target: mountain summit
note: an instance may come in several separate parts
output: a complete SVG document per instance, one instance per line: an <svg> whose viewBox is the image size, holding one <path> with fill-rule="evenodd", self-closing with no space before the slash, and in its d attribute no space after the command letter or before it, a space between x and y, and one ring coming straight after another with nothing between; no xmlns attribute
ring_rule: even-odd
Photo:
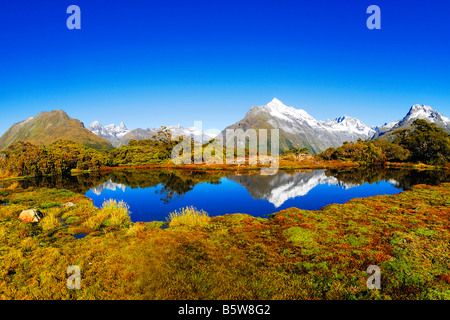
<svg viewBox="0 0 450 320"><path fill-rule="evenodd" d="M20 141L32 143L38 145L48 145L59 140L69 140L97 149L107 148L112 149L111 143L102 138L97 136L85 128L83 123L78 120L70 118L63 110L55 110L48 112L42 112L34 117L30 117L23 121L15 124L0 138L0 150L5 150L10 146Z"/></svg>
<svg viewBox="0 0 450 320"><path fill-rule="evenodd" d="M425 105L421 105L417 104L412 106L407 114L398 124L400 126L411 123L417 119L423 119L435 124L444 128L449 127L450 129L450 119L445 117L435 110L429 106Z"/></svg>
<svg viewBox="0 0 450 320"><path fill-rule="evenodd" d="M403 119L389 123L387 123L379 128L372 138L373 139L381 138L384 139L389 139L393 138L392 133L397 130L402 129L411 129L413 121L417 119L422 119L427 121L431 123L435 123L437 127L441 128L450 134L450 119L444 116L429 106L425 105L416 104L411 107L409 111Z"/></svg>
<svg viewBox="0 0 450 320"><path fill-rule="evenodd" d="M305 147L314 153L318 153L330 147L338 147L345 141L355 141L359 138L366 139L372 136L376 132L356 118L345 116L331 120L323 121L317 120L304 110L284 105L278 98L275 98L264 106L255 106L251 108L243 119L225 129L222 133L225 136L227 129L280 129L280 150L282 151L294 148L301 148Z"/></svg>
<svg viewBox="0 0 450 320"><path fill-rule="evenodd" d="M120 123L120 125L116 126L112 124L106 126L102 126L100 122L95 121L87 128L92 132L98 136L103 138L107 140L116 148L119 144L120 139L124 137L127 133L131 131L127 128L123 122Z"/></svg>

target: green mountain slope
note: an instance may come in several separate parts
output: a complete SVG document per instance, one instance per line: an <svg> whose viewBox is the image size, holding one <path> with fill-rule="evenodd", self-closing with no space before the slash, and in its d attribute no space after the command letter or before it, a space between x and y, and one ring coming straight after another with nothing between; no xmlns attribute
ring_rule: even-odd
<svg viewBox="0 0 450 320"><path fill-rule="evenodd" d="M29 118L21 122L14 124L0 139L0 150L5 150L10 146L20 141L29 142L36 145L48 145L59 140L70 140L95 149L113 149L113 146L107 140L96 135L84 127L83 123L78 120L70 118L64 111L59 110L47 112L40 112L37 116Z"/></svg>

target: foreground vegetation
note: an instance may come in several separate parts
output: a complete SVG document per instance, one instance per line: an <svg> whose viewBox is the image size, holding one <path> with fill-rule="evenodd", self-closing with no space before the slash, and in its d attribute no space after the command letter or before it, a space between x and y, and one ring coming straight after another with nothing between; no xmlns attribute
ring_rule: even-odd
<svg viewBox="0 0 450 320"><path fill-rule="evenodd" d="M13 185L0 191L0 299L450 299L450 183L435 186L419 185L398 195L356 199L342 205L329 205L318 211L306 211L293 208L276 213L269 219L255 218L241 213L210 218L206 213L187 208L168 217L169 222L131 223L129 210L126 204L109 201L97 209L87 197L65 190L40 188L18 189ZM82 275L81 290L69 290L66 286L67 277L66 270L69 265L79 265ZM369 265L378 265L381 269L381 290L369 290L366 286L367 275L366 270ZM20 211L37 207L45 217L37 224L21 222L18 218ZM84 238L74 236L87 233ZM71 201L75 206L64 205Z"/></svg>

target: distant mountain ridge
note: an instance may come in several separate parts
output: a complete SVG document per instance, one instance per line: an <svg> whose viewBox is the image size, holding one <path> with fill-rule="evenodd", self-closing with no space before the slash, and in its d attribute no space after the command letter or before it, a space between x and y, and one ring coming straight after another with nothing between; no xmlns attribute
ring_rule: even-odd
<svg viewBox="0 0 450 320"><path fill-rule="evenodd" d="M166 127L171 133L173 137L187 136L193 138L196 142L206 143L212 139L217 135L211 133L202 131L198 128L192 127L185 128L179 125L177 126L168 126ZM152 139L157 133L157 132L163 128L154 128L142 129L138 128L130 131L121 138L117 146L120 147L128 144L132 140L139 140Z"/></svg>
<svg viewBox="0 0 450 320"><path fill-rule="evenodd" d="M55 110L48 112L42 112L33 117L30 117L23 121L17 123L10 127L0 138L0 150L5 150L10 146L20 141L27 142L37 145L48 145L59 140L70 140L95 149L113 149L113 146L106 140L94 134L83 126L85 125L81 121L70 118L63 110Z"/></svg>

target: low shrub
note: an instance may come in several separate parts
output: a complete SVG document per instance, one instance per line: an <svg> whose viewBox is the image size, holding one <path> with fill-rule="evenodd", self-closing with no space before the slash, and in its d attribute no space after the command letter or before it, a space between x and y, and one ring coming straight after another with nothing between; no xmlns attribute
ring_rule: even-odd
<svg viewBox="0 0 450 320"><path fill-rule="evenodd" d="M175 227L184 225L185 226L205 226L210 222L210 218L207 213L202 210L198 210L192 206L190 207L182 208L181 211L176 211L170 214L168 219L169 223L169 227Z"/></svg>
<svg viewBox="0 0 450 320"><path fill-rule="evenodd" d="M130 216L129 206L123 201L116 202L118 201L111 199L104 202L101 209L97 212L84 223L85 227L95 230L102 226L106 226L112 228L116 228L129 227L130 223L131 223L129 214Z"/></svg>

